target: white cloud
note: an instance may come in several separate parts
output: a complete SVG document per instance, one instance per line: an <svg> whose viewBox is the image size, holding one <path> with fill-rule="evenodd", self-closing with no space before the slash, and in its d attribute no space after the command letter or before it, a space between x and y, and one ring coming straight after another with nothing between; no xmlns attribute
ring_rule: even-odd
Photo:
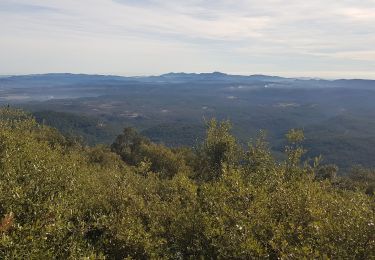
<svg viewBox="0 0 375 260"><path fill-rule="evenodd" d="M339 11L338 13L343 15L350 19L357 21L361 21L368 22L375 21L375 8L366 9L362 8L355 8L351 7L353 8L346 8Z"/></svg>
<svg viewBox="0 0 375 260"><path fill-rule="evenodd" d="M159 73L170 71L207 71L211 70L275 73L285 70L297 73L328 70L337 72L341 70L348 71L368 72L370 67L375 65L374 53L375 49L375 1L369 0L358 1L344 0L323 1L277 0L216 0L192 0L180 1L146 0L2 0L0 4L1 25L0 56L10 62L0 63L0 74L42 72L54 70L78 72L136 74ZM20 53L31 61L22 63Z"/></svg>

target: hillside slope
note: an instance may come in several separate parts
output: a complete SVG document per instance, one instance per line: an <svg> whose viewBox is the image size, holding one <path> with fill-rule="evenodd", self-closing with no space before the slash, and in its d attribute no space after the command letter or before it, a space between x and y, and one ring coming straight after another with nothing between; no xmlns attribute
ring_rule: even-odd
<svg viewBox="0 0 375 260"><path fill-rule="evenodd" d="M19 110L1 109L0 114L0 215L0 259L100 258L118 259L131 258L141 259L210 258L305 258L370 259L374 257L375 248L374 235L375 231L374 196L374 171L357 169L352 178L337 178L335 166L319 164L317 159L313 165L301 162L303 133L298 130L290 131L287 136L289 141L285 154L286 160L281 163L276 163L262 137L253 143L247 151L242 150L231 133L229 122L210 121L205 138L197 150L182 148L171 149L154 143L128 127L115 140L111 146L87 147L66 138L54 129L38 124L28 115Z"/></svg>

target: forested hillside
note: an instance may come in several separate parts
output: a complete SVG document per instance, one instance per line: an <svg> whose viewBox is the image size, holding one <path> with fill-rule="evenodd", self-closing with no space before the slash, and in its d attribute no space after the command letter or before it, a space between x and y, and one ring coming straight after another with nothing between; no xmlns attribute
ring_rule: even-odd
<svg viewBox="0 0 375 260"><path fill-rule="evenodd" d="M200 123L181 120L173 123L169 122L142 124L121 121L117 119L106 121L94 116L88 116L71 113L43 110L32 113L38 123L54 127L67 137L79 139L82 143L90 145L111 144L124 126L131 126L137 128L140 133L156 143L164 144L169 147L189 146L194 147L203 140L205 131L203 119ZM347 175L354 166L375 167L374 155L375 151L375 124L369 115L357 115L341 115L304 127L305 138L302 145L307 149L303 159L313 158L322 155L325 163L336 164L339 168L339 175ZM260 129L266 131L268 138L271 142L271 152L279 158L286 144L284 136L288 129L285 125L299 125L291 123L287 123L288 117L283 120L274 115L269 117L265 114L258 112L257 116L244 125L235 122L233 133L241 144L245 146L250 138L255 138Z"/></svg>
<svg viewBox="0 0 375 260"><path fill-rule="evenodd" d="M178 147L172 149L160 144L154 143L131 128L125 128L110 146L84 146L78 139L63 136L59 131L44 124L39 124L28 114L20 110L5 108L0 111L0 259L75 259L85 257L93 259L144 259L227 258L238 259L264 258L277 259L325 258L340 259L370 259L375 257L375 203L374 199L375 175L371 169L354 168L348 177L336 177L337 169L336 165L323 165L320 157L307 161L301 159L306 152L301 144L304 139L302 130L291 130L287 135L283 162L277 161L273 158L263 132L244 148L232 134L230 122L212 120L208 122L204 140L194 148Z"/></svg>
<svg viewBox="0 0 375 260"><path fill-rule="evenodd" d="M198 74L180 73L170 73L158 76L142 77L128 77L72 74L51 74L16 76L0 78L0 104L15 106L33 112L38 122L58 128L64 135L77 135L87 144L110 144L125 127L133 127L153 141L170 147L195 146L204 139L204 121L210 118L221 120L230 120L233 124L233 133L242 144L246 144L249 138L255 138L260 129L265 130L270 141L270 148L275 155L279 155L285 146L284 135L289 129L296 128L304 129L306 139L303 145L308 149L305 158L323 155L326 163L332 163L339 166L341 174L347 174L354 164L374 168L375 140L375 124L373 123L375 115L375 80L330 80L287 78L260 75L242 76L215 72Z"/></svg>
<svg viewBox="0 0 375 260"><path fill-rule="evenodd" d="M102 143L111 143L116 135L116 131L110 126L97 119L85 116L68 113L52 111L40 111L32 113L38 123L50 126L57 129L66 136L73 138L79 138L83 142L92 145Z"/></svg>
<svg viewBox="0 0 375 260"><path fill-rule="evenodd" d="M308 149L305 158L323 155L326 163L332 163L339 166L341 175L348 173L353 165L375 168L373 157L375 153L375 125L373 121L375 114L375 80L330 80L285 78L261 75L241 76L216 72L199 74L179 73L170 73L158 76L142 77L129 77L71 74L51 74L16 76L0 78L0 104L17 106L33 113L39 123L58 128L65 135L78 136L87 144L110 144L124 127L134 127L142 134L154 141L172 147L197 145L204 137L204 120L211 118L233 122L233 133L241 143L246 144L249 138L255 138L260 129L265 130L270 141L270 148L275 155L279 155L285 146L284 135L289 129L296 128L304 129L306 139L304 144Z"/></svg>

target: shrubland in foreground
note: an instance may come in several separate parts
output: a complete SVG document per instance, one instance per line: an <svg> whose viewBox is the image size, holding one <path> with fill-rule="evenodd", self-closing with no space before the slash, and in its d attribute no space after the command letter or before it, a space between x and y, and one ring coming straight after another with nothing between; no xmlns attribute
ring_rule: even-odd
<svg viewBox="0 0 375 260"><path fill-rule="evenodd" d="M287 136L289 143L285 150L285 159L281 162L274 159L262 134L244 149L231 134L229 122L210 121L204 142L196 148L169 148L152 142L138 134L135 130L126 128L110 147L100 146L88 147L62 135L55 129L39 124L24 112L11 109L1 109L0 126L0 259L100 258L117 259L129 258L142 259L228 258L243 259L255 258L288 259L312 258L361 259L375 257L374 173L370 170L354 169L351 177L336 177L337 168L332 165L322 165L319 158L302 162L304 151L300 144L304 134L298 130L291 130Z"/></svg>

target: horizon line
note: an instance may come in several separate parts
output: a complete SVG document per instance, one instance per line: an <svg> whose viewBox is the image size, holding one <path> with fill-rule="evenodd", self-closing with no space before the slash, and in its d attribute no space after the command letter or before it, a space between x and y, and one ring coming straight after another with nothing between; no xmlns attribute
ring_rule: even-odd
<svg viewBox="0 0 375 260"><path fill-rule="evenodd" d="M170 74L185 74L189 75L213 74L217 73L223 74L229 76L235 76L250 77L254 76L277 77L287 79L313 80L327 80L331 81L338 80L375 80L375 78L365 77L331 77L309 76L282 76L279 74L269 74L257 73L251 74L239 73L216 71L204 72L191 72L179 71L177 72L173 71L157 74L156 73L144 74L133 75L120 73L96 73L74 72L56 72L34 73L27 73L21 74L23 73L17 74L19 73L11 74L0 74L0 78L14 77L23 76L33 76L54 75L52 74L59 75L67 74L70 75L75 75L98 76L118 77L131 78L154 77L164 76Z"/></svg>

